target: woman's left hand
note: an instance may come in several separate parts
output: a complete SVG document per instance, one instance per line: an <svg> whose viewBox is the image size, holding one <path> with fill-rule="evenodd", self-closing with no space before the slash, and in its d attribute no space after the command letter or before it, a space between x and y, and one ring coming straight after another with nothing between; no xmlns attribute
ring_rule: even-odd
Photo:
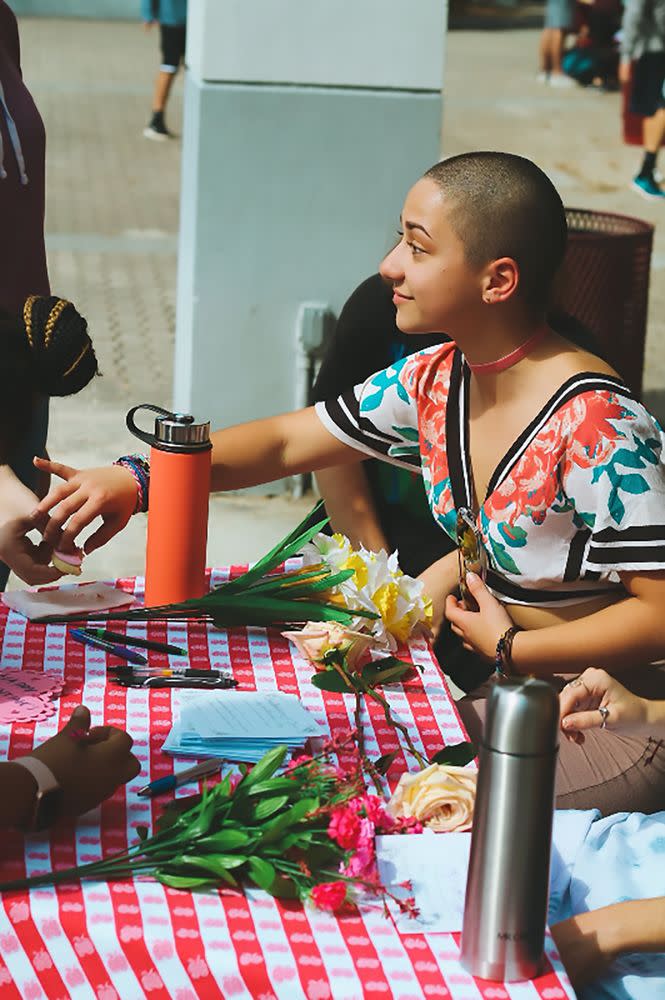
<svg viewBox="0 0 665 1000"><path fill-rule="evenodd" d="M467 610L462 602L452 595L447 598L445 609L446 618L450 621L453 632L461 638L465 649L476 652L490 660L494 659L498 640L513 623L505 608L489 591L479 576L470 572L466 578L467 587L477 602L479 608L477 612Z"/></svg>

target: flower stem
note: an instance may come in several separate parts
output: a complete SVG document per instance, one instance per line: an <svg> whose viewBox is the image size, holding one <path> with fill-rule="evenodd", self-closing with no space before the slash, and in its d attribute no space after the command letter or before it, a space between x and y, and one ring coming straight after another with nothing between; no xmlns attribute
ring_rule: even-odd
<svg viewBox="0 0 665 1000"><path fill-rule="evenodd" d="M374 767L366 754L365 745L365 737L362 720L362 700L364 692L356 689L355 694L355 702L354 721L355 725L357 746L360 759L361 765L370 778L378 794L382 796L384 793Z"/></svg>
<svg viewBox="0 0 665 1000"><path fill-rule="evenodd" d="M388 701L373 688L368 686L365 692L383 708L385 718L387 723L402 734L407 745L407 748L417 761L423 770L427 767L428 763L423 756L416 748L405 725L395 718L393 715Z"/></svg>

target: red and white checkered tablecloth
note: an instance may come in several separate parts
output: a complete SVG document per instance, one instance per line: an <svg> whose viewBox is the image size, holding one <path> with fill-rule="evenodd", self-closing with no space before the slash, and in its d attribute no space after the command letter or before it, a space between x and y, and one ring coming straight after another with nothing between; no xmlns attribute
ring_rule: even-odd
<svg viewBox="0 0 665 1000"><path fill-rule="evenodd" d="M399 934L379 906L368 906L338 918L297 903L279 902L262 892L196 894L172 890L146 879L111 883L88 883L5 894L0 903L0 989L3 1000L142 1000L215 1000L219 998L270 1000L329 1000L449 998L453 1000L560 1000L575 996L549 942L552 968L535 982L504 986L473 980L459 965L459 935ZM146 781L171 773L175 762L160 751L181 691L126 689L107 682L105 654L68 639L64 625L35 625L4 608L0 611L1 667L44 669L63 674L67 683L56 714L46 722L0 727L0 759L21 756L56 732L79 702L89 706L94 723L120 726L131 732L143 770L139 777L75 825L61 826L48 835L2 834L0 878L6 879L95 860L136 840L135 826L153 823L169 798L139 799L136 792ZM350 729L353 709L351 699L319 691L310 684L311 668L275 630L239 629L222 632L197 624L150 624L149 637L188 646L192 665L231 668L242 690L277 690L298 694L309 710L334 733ZM391 704L426 754L465 738L459 717L427 644L419 639L400 654L424 668L415 680L388 693ZM386 726L378 705L369 705L366 742L371 756L397 749L395 733ZM142 581L120 580L117 585L140 596ZM393 782L408 763L401 756L390 771ZM184 784L175 793L178 797L193 794L197 786ZM213 584L228 578L229 570L215 570ZM151 654L151 662L167 664L166 654ZM131 625L134 634L146 634L141 626Z"/></svg>

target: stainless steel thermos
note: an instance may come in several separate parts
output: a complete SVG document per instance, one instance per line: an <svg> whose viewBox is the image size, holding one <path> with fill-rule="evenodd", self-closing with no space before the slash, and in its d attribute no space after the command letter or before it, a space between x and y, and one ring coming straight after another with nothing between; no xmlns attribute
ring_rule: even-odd
<svg viewBox="0 0 665 1000"><path fill-rule="evenodd" d="M496 981L528 980L538 975L542 965L547 907L559 714L557 695L549 684L534 678L504 678L495 683L487 702L487 712L479 758L479 770L467 885L461 949L462 964L473 976Z"/></svg>
<svg viewBox="0 0 665 1000"><path fill-rule="evenodd" d="M145 605L156 606L201 597L206 591L205 571L211 467L210 425L208 421L197 421L190 414L174 413L154 405L144 403L131 408L126 418L128 430L151 446L150 465L150 495L147 532ZM140 409L158 413L153 435L136 426L134 416Z"/></svg>

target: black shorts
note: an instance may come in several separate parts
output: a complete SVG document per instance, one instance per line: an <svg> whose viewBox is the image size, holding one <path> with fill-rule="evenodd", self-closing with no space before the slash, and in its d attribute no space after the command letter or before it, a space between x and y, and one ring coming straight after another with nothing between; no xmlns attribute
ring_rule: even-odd
<svg viewBox="0 0 665 1000"><path fill-rule="evenodd" d="M160 35L162 58L161 71L175 73L185 56L186 40L186 25L168 25L160 24Z"/></svg>
<svg viewBox="0 0 665 1000"><path fill-rule="evenodd" d="M647 117L652 117L657 111L665 106L665 52L653 52L642 55L635 63L633 67L630 112Z"/></svg>

